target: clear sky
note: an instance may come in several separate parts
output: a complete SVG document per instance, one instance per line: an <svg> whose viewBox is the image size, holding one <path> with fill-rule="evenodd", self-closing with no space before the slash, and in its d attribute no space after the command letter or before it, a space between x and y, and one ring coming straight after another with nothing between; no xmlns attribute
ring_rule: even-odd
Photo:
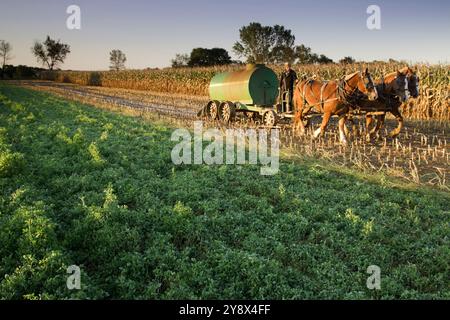
<svg viewBox="0 0 450 320"><path fill-rule="evenodd" d="M110 49L120 49L127 54L127 68L166 67L177 53L189 53L193 47L222 47L232 52L233 43L238 40L240 27L254 21L267 25L281 24L293 31L298 43L302 43L312 48L314 52L322 53L336 60L348 55L358 59L369 60L394 58L415 62L450 63L450 0L319 0L146 0L0 0L0 38L9 41L13 47L13 64L38 65L30 51L34 40L44 40L47 34L71 45L71 53L63 65L63 69L90 70L108 69ZM366 26L367 15L366 10L371 3L381 7L381 30L370 31ZM66 28L67 6L77 4L81 9L81 30L70 30Z"/></svg>

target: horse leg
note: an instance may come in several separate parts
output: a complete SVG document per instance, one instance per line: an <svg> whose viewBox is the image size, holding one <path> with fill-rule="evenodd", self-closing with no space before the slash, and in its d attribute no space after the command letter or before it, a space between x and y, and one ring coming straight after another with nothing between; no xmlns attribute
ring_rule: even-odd
<svg viewBox="0 0 450 320"><path fill-rule="evenodd" d="M372 125L373 121L374 120L372 115L366 115L366 119L365 117L366 123L365 122L366 132L366 141L369 142L370 142L371 138L371 131L370 126Z"/></svg>
<svg viewBox="0 0 450 320"><path fill-rule="evenodd" d="M293 124L293 132L294 136L300 129L300 134L304 136L305 130L305 128L303 122L303 115L304 101L298 96L297 91L295 91L293 97L293 104L295 112L295 114Z"/></svg>
<svg viewBox="0 0 450 320"><path fill-rule="evenodd" d="M299 116L297 111L294 116L292 127L293 132L294 134L295 135L298 124L299 119L298 118Z"/></svg>
<svg viewBox="0 0 450 320"><path fill-rule="evenodd" d="M348 116L347 119L349 121L352 123L352 133L354 133L354 129L355 125L354 124L354 120L352 116ZM346 136L350 136L350 132L347 126L347 125L344 124L344 131Z"/></svg>
<svg viewBox="0 0 450 320"><path fill-rule="evenodd" d="M298 123L298 112L296 112L294 116L292 127L293 132L295 135L297 125Z"/></svg>
<svg viewBox="0 0 450 320"><path fill-rule="evenodd" d="M348 125L344 125L344 132L346 136L349 136L350 134L350 132L347 126Z"/></svg>
<svg viewBox="0 0 450 320"><path fill-rule="evenodd" d="M331 113L329 112L324 114L321 126L314 132L314 138L318 138L318 137L323 135L325 131L331 117Z"/></svg>
<svg viewBox="0 0 450 320"><path fill-rule="evenodd" d="M345 132L345 123L347 119L347 115L344 115L339 118L339 128L340 142L344 145L348 145Z"/></svg>
<svg viewBox="0 0 450 320"><path fill-rule="evenodd" d="M359 122L354 120L356 119L353 117L351 117L352 128L352 132L354 136L355 137L359 137L360 135L359 127L358 126Z"/></svg>
<svg viewBox="0 0 450 320"><path fill-rule="evenodd" d="M301 135L304 135L305 133L305 128L303 122L302 111L301 109L297 111L294 118L293 128L294 134L299 131Z"/></svg>
<svg viewBox="0 0 450 320"><path fill-rule="evenodd" d="M393 138L396 138L400 133L403 127L403 118L398 108L393 108L393 110L391 112L396 118L398 122L398 124L397 128L390 132L389 136Z"/></svg>
<svg viewBox="0 0 450 320"><path fill-rule="evenodd" d="M376 125L370 132L370 136L371 136L375 135L378 139L380 137L379 134L380 129L383 127L385 120L385 114L381 115L378 115L377 117L377 121Z"/></svg>

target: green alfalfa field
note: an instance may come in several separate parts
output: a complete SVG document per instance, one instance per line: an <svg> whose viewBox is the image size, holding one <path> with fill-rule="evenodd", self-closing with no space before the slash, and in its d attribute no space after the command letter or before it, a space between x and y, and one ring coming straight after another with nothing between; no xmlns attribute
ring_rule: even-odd
<svg viewBox="0 0 450 320"><path fill-rule="evenodd" d="M0 84L0 298L5 299L260 299L417 299L450 298L449 193L434 188L411 186L381 175L366 176L351 170L340 170L325 162L282 160L279 175L261 176L258 166L174 166L170 156L174 143L170 139L173 128L160 121L151 122L60 98L51 94ZM67 267L72 265L81 267L81 290L67 290ZM369 290L366 285L370 264L381 268L381 290Z"/></svg>

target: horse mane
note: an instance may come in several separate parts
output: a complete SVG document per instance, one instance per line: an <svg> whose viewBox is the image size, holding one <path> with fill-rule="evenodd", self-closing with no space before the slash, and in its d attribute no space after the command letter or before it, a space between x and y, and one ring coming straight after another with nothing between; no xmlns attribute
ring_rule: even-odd
<svg viewBox="0 0 450 320"><path fill-rule="evenodd" d="M388 80L386 79L394 78L396 77L398 73L399 73L404 76L406 76L409 74L406 71L407 68L410 68L408 67L406 67L402 69L397 71L392 72L388 74L383 77L384 81Z"/></svg>
<svg viewBox="0 0 450 320"><path fill-rule="evenodd" d="M387 79L394 78L397 76L397 71L393 72L392 72L388 74L387 73L384 77L383 75L383 79L386 81Z"/></svg>
<svg viewBox="0 0 450 320"><path fill-rule="evenodd" d="M344 81L346 81L352 78L358 73L360 72L358 71L356 72L355 72L349 75L346 75L344 79L346 80Z"/></svg>
<svg viewBox="0 0 450 320"><path fill-rule="evenodd" d="M405 67L399 70L399 72L401 72L402 74L409 75L407 76L413 75L415 74L414 70L409 67L410 66L405 66Z"/></svg>

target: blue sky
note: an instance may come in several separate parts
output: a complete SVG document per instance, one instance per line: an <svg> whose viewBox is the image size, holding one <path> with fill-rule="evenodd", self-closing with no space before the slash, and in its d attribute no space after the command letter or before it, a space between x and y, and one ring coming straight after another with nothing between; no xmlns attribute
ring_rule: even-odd
<svg viewBox="0 0 450 320"><path fill-rule="evenodd" d="M287 0L155 0L151 1L125 0L0 0L0 38L12 43L14 59L10 63L19 64L38 65L30 50L34 40L43 40L47 34L70 44L72 51L63 67L67 69L88 70L100 70L108 68L109 51L117 48L127 53L127 68L163 67L170 65L170 61L176 53L188 53L194 47L222 47L231 51L234 42L238 40L238 31L240 27L254 21L267 25L281 24L293 31L299 44L303 43L312 48L314 52L322 53L336 60L348 55L366 60L395 58L415 62L450 62L450 1L444 0L419 1L415 0L323 0L319 1ZM81 7L81 30L67 30L66 25L66 9L71 3ZM366 10L371 3L381 7L381 30L369 31L366 26L367 15Z"/></svg>

